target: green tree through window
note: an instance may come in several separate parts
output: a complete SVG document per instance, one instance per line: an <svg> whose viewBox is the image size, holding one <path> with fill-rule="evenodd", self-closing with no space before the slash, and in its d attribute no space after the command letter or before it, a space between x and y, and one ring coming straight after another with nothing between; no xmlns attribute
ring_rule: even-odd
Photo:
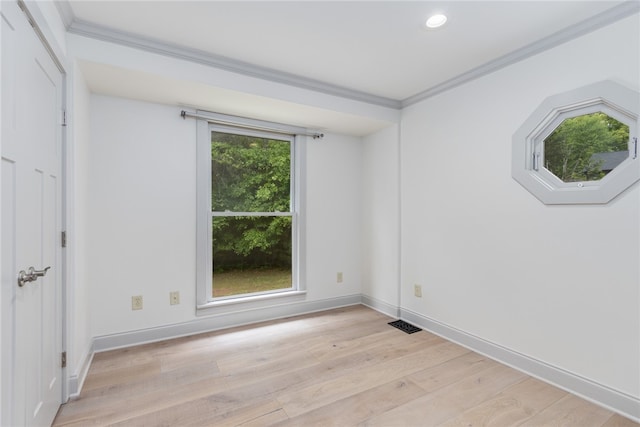
<svg viewBox="0 0 640 427"><path fill-rule="evenodd" d="M565 182L594 181L601 179L628 156L629 127L604 113L599 112L566 119L544 140L544 167Z"/></svg>
<svg viewBox="0 0 640 427"><path fill-rule="evenodd" d="M211 146L212 200L213 297L219 297L292 288L292 225L291 204L291 142L287 141L217 132L212 132Z"/></svg>

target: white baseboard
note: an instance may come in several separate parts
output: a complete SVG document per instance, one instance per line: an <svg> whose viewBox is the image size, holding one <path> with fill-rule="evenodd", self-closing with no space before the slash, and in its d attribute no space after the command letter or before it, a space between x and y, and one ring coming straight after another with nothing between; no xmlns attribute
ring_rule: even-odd
<svg viewBox="0 0 640 427"><path fill-rule="evenodd" d="M93 343L91 343L88 348L84 353L79 364L80 368L75 374L69 376L68 381L68 389L69 399L73 400L78 398L87 375L92 361L95 353L93 347Z"/></svg>
<svg viewBox="0 0 640 427"><path fill-rule="evenodd" d="M361 300L361 304L373 309L379 312L394 318L398 318L400 316L400 312L399 307L385 302L381 300L371 297L367 295L362 295Z"/></svg>
<svg viewBox="0 0 640 427"><path fill-rule="evenodd" d="M361 303L362 298L360 294L341 297L307 302L299 302L275 305L262 308L227 313L199 318L188 322L114 334L95 337L93 341L94 352L99 352L180 337L218 330L260 322L332 309Z"/></svg>
<svg viewBox="0 0 640 427"><path fill-rule="evenodd" d="M640 423L640 399L625 393L613 389L578 375L517 352L419 314L406 309L400 309L400 315L401 319L420 327L442 337L525 373L606 408Z"/></svg>

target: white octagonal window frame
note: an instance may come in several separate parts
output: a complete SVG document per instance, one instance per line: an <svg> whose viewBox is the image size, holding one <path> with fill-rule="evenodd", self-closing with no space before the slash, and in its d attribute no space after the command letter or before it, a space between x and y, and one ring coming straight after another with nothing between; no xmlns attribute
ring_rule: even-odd
<svg viewBox="0 0 640 427"><path fill-rule="evenodd" d="M640 179L640 161L638 157L637 139L640 104L640 93L612 81L604 81L549 97L535 110L513 136L512 145L512 177L545 204L606 204ZM544 141L564 120L597 112L602 112L628 126L629 130L629 157L622 162L602 179L596 181L574 182L565 182L543 167L544 161Z"/></svg>

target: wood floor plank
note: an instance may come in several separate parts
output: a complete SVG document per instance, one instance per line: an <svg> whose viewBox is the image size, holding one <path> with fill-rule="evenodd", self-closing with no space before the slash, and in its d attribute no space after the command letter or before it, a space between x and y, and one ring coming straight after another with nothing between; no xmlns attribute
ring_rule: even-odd
<svg viewBox="0 0 640 427"><path fill-rule="evenodd" d="M250 325L96 354L79 398L62 406L54 422L55 426L294 426L339 426L366 425L402 426L499 426L516 425L535 426L574 425L589 427L639 427L636 423L537 380L425 331L409 335L387 325L391 318L362 306L352 306L324 312Z"/></svg>
<svg viewBox="0 0 640 427"><path fill-rule="evenodd" d="M400 349L389 349L385 348L376 350L365 350L351 353L331 359L318 362L310 358L306 359L296 358L292 360L287 359L279 366L275 365L271 367L268 372L263 372L258 369L247 372L243 372L239 375L232 375L225 377L236 387L249 387L264 393L294 393L303 388L308 387L318 382L328 381L358 371L364 367L380 363L398 353Z"/></svg>
<svg viewBox="0 0 640 427"><path fill-rule="evenodd" d="M166 387L154 390L153 392L134 396L123 397L117 394L88 399L80 398L62 406L55 421L54 425L66 425L75 423L79 421L84 422L91 420L91 425L108 425L131 418L153 413L170 406L183 404L217 392L221 392L229 388L227 381L221 377L215 377L202 380L179 387Z"/></svg>
<svg viewBox="0 0 640 427"><path fill-rule="evenodd" d="M432 337L428 337L406 341L406 335L400 332L392 339L379 341L373 345L360 348L351 348L347 351L335 348L335 356L318 361L311 357L304 357L305 351L304 347L283 360L261 368L254 368L227 377L234 386L251 386L271 393L280 391L295 394L299 390L312 385L320 381L327 381L359 371L363 368L406 355L424 348L424 343L435 342L442 343L444 340L436 340Z"/></svg>
<svg viewBox="0 0 640 427"><path fill-rule="evenodd" d="M142 378L137 381L128 381L118 382L106 386L85 391L83 389L82 398L83 402L97 401L99 406L100 399L104 397L108 398L115 396L120 399L135 397L149 393L153 393L166 388L174 388L221 376L217 369L207 366L195 365L163 372L158 375L148 378Z"/></svg>
<svg viewBox="0 0 640 427"><path fill-rule="evenodd" d="M122 368L114 368L108 371L98 372L88 376L83 387L87 392L97 389L111 386L115 384L121 384L132 383L138 381L143 381L158 375L161 373L161 363L158 361L151 361L146 363L134 366L129 366Z"/></svg>
<svg viewBox="0 0 640 427"><path fill-rule="evenodd" d="M399 406L422 395L424 391L409 380L401 379L372 388L305 413L275 425L282 426L348 426L355 425L367 419Z"/></svg>
<svg viewBox="0 0 640 427"><path fill-rule="evenodd" d="M637 427L639 424L633 421L618 414L613 414L602 427Z"/></svg>
<svg viewBox="0 0 640 427"><path fill-rule="evenodd" d="M396 348L401 347L408 347L414 344L432 345L446 341L435 335L428 333L407 335L387 325L379 332L357 336L355 338L343 340L323 340L318 344L310 346L308 350L316 359L321 360L332 359L342 354L347 354L367 349L380 348L380 344Z"/></svg>
<svg viewBox="0 0 640 427"><path fill-rule="evenodd" d="M608 421L611 416L611 412L576 396L568 394L554 404L530 418L520 425L523 427L556 426L571 427L569 426L582 427L601 426Z"/></svg>
<svg viewBox="0 0 640 427"><path fill-rule="evenodd" d="M227 426L269 426L288 419L287 415L276 400L272 399L266 401L222 414L216 417L212 417L208 414L203 414L201 418L196 420L193 426L201 426L205 425L226 427Z"/></svg>
<svg viewBox="0 0 640 427"><path fill-rule="evenodd" d="M414 373L410 377L412 381L418 385L426 392L432 392L441 388L459 381L467 377L480 372L490 367L499 365L498 363L479 354L471 351L460 356L447 361L441 364L430 367Z"/></svg>
<svg viewBox="0 0 640 427"><path fill-rule="evenodd" d="M214 352L212 352L210 348L198 348L169 354L159 359L161 363L161 371L164 373L176 370L188 369L193 366L197 365L208 371L211 370L218 372L220 371L219 367L218 358Z"/></svg>
<svg viewBox="0 0 640 427"><path fill-rule="evenodd" d="M565 392L533 378L529 378L508 388L496 396L464 412L458 416L441 424L442 427L495 426L493 427L512 426L520 424L535 414L541 411L567 395Z"/></svg>
<svg viewBox="0 0 640 427"><path fill-rule="evenodd" d="M262 365L267 365L273 362L280 363L283 358L294 356L298 354L302 357L320 360L326 355L327 359L334 358L340 354L346 354L350 352L361 351L368 345L378 345L382 341L392 339L396 336L396 331L381 322L358 324L350 321L351 327L346 330L344 326L336 329L329 329L325 327L312 333L281 341L280 345L256 346L249 351L241 351L218 357L217 362L220 369L226 374L235 374L248 369L255 369ZM430 339L441 339L437 337L429 337L423 336L420 341L424 342Z"/></svg>
<svg viewBox="0 0 640 427"><path fill-rule="evenodd" d="M331 380L312 385L303 389L279 395L278 399L289 416L293 417L368 389L385 383L392 379L402 378L425 367L436 365L469 351L448 341L434 346L430 346L407 355L395 358L388 361L361 368L354 372Z"/></svg>
<svg viewBox="0 0 640 427"><path fill-rule="evenodd" d="M115 369L120 369L128 367L134 367L153 362L154 358L149 346L139 346L131 348L116 350L95 354L91 363L90 370L91 374L97 374L103 372L109 372Z"/></svg>
<svg viewBox="0 0 640 427"><path fill-rule="evenodd" d="M234 426L254 421L281 409L279 404L271 399L263 397L248 398L238 393L228 393L223 392L189 401L177 405L160 408L158 410L133 417L109 425L114 427L145 426L178 426L182 427L197 426Z"/></svg>
<svg viewBox="0 0 640 427"><path fill-rule="evenodd" d="M361 424L366 426L413 425L435 426L489 399L508 386L524 380L526 375L502 365L496 365L484 370L455 383L437 390L380 415L372 418Z"/></svg>
<svg viewBox="0 0 640 427"><path fill-rule="evenodd" d="M231 425L241 427L268 427L273 425L277 425L279 422L287 420L288 418L284 410L283 409L279 409L275 411L267 414L266 414L254 419L238 424L228 424Z"/></svg>

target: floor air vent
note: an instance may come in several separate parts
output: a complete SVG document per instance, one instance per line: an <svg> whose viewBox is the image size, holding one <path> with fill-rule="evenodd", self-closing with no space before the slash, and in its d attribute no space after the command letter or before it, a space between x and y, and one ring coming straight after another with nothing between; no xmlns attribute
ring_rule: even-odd
<svg viewBox="0 0 640 427"><path fill-rule="evenodd" d="M388 324L398 329L399 329L408 334L410 334L421 331L422 329L408 323L402 320L396 320L398 321L389 322Z"/></svg>

